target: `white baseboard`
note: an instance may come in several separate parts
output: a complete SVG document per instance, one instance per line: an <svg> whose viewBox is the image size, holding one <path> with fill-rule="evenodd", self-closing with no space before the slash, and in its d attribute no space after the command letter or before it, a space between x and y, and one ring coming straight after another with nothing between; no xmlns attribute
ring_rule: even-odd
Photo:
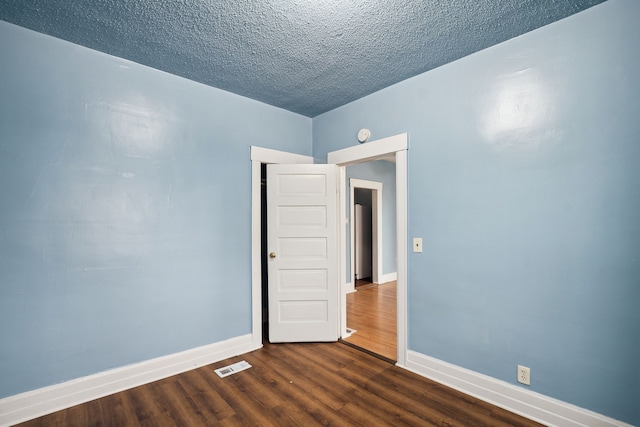
<svg viewBox="0 0 640 427"><path fill-rule="evenodd" d="M628 424L576 406L508 383L413 351L408 351L406 365L402 367L428 378L482 400L548 426L577 427L633 427Z"/></svg>
<svg viewBox="0 0 640 427"><path fill-rule="evenodd" d="M348 294L348 293L352 293L355 292L355 288L354 283L350 282L344 284L344 292Z"/></svg>
<svg viewBox="0 0 640 427"><path fill-rule="evenodd" d="M397 280L397 272L395 272L391 273L383 274L379 279L379 284L382 284Z"/></svg>
<svg viewBox="0 0 640 427"><path fill-rule="evenodd" d="M118 368L39 389L0 399L0 427L9 426L128 389L155 381L228 358L255 350L261 346L255 347L252 335L248 334L208 345Z"/></svg>

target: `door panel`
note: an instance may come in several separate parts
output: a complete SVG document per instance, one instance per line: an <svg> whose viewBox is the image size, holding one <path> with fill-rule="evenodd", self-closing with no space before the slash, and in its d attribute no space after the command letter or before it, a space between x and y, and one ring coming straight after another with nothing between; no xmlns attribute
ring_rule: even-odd
<svg viewBox="0 0 640 427"><path fill-rule="evenodd" d="M269 338L271 342L337 341L339 334L339 299L337 233L337 167L333 165L267 165L267 236L269 257L268 261L269 299Z"/></svg>

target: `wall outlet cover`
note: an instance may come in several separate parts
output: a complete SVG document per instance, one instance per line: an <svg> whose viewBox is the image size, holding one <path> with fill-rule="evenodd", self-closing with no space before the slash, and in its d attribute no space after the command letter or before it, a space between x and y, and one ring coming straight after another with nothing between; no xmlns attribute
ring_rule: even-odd
<svg viewBox="0 0 640 427"><path fill-rule="evenodd" d="M529 385L530 385L530 368L524 366L518 365L517 368L517 381L522 384Z"/></svg>

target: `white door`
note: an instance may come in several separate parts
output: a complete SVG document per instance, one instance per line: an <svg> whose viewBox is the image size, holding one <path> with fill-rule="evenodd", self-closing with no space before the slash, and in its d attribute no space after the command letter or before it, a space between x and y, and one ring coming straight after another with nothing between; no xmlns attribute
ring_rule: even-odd
<svg viewBox="0 0 640 427"><path fill-rule="evenodd" d="M274 165L267 165L267 226L268 258L269 340L275 342L337 341L339 334L339 302L337 212L337 167L333 165Z"/></svg>

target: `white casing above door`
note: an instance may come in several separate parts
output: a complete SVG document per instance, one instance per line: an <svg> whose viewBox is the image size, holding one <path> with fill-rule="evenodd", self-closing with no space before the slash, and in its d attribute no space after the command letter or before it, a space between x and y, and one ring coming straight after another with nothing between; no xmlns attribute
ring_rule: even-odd
<svg viewBox="0 0 640 427"><path fill-rule="evenodd" d="M269 342L302 342L335 341L339 338L339 299L337 213L337 167L333 165L274 165L267 165L267 212L269 331Z"/></svg>

